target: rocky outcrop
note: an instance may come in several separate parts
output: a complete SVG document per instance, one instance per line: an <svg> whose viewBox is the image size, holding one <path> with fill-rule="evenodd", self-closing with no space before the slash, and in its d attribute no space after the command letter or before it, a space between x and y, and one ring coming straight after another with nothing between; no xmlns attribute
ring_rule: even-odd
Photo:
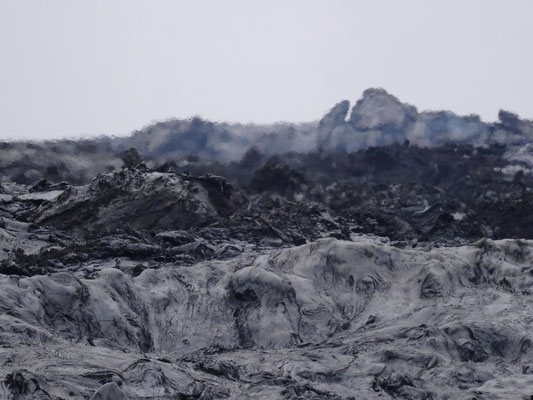
<svg viewBox="0 0 533 400"><path fill-rule="evenodd" d="M322 149L331 147L332 139L332 132L336 129L340 129L347 128L346 119L349 109L350 104L348 100L345 100L335 105L320 121L318 129L317 140L317 145L318 149Z"/></svg>
<svg viewBox="0 0 533 400"><path fill-rule="evenodd" d="M71 232L82 232L93 235L121 231L125 229L159 231L175 229L187 229L194 226L200 226L215 222L220 213L228 213L231 191L224 179L214 177L194 178L184 177L171 173L164 173L131 169L123 169L117 172L98 176L88 185L68 188L61 196L37 210L37 222Z"/></svg>
<svg viewBox="0 0 533 400"><path fill-rule="evenodd" d="M350 119L350 123L356 130L360 131L377 130L392 135L394 139L401 142L405 139L405 133L410 125L416 120L418 112L416 108L410 105L402 103L395 97L391 95L382 89L367 89L363 94L362 98L358 100L351 112Z"/></svg>
<svg viewBox="0 0 533 400"><path fill-rule="evenodd" d="M306 179L301 172L291 168L290 166L285 163L277 161L275 159L266 163L263 167L256 171L250 185L250 190L258 192L271 192L280 193L288 195L296 194L306 189Z"/></svg>

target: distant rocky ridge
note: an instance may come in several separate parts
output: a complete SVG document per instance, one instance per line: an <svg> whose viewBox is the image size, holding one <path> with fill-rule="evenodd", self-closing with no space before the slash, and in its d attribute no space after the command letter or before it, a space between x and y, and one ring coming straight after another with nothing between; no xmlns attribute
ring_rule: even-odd
<svg viewBox="0 0 533 400"><path fill-rule="evenodd" d="M413 145L434 147L450 143L469 143L477 146L495 143L510 145L523 145L533 140L533 122L521 119L511 112L500 111L498 123L482 122L478 116L459 116L449 111L428 111L420 112L413 106L402 102L382 89L367 89L350 111L350 103L345 100L336 105L318 121L305 123L279 123L268 125L240 124L209 122L197 117L186 120L168 120L148 126L127 137L105 137L78 141L64 140L49 142L0 142L0 168L3 180L29 184L43 177L55 183L64 180L79 184L85 183L98 173L108 172L122 165L119 154L133 146L152 165L160 165L168 161L176 161L192 156L205 161L225 163L240 160L253 145L265 156L279 155L290 152L309 152L319 150L338 152L351 152L375 146L381 146L408 141Z"/></svg>
<svg viewBox="0 0 533 400"><path fill-rule="evenodd" d="M350 152L374 146L381 146L409 140L410 144L422 146L437 146L449 143L468 143L483 145L492 143L509 144L523 144L533 140L533 122L521 119L513 113L501 111L499 115L500 121L495 123L484 123L477 115L460 116L448 111L428 111L420 112L413 106L402 102L382 89L367 89L351 110L347 99L334 106L320 121L301 124L245 125L207 122L197 118L187 121L173 120L152 125L134 133L131 137L117 139L114 145L118 148L136 147L143 156L156 159L181 157L188 154L196 154L202 159L226 162L240 159L247 149L254 145L266 155L280 154L293 151L305 152L319 149Z"/></svg>

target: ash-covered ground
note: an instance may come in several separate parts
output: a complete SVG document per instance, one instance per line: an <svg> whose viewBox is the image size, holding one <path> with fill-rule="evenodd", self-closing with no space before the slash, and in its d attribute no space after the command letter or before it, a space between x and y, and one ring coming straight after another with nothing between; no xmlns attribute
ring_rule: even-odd
<svg viewBox="0 0 533 400"><path fill-rule="evenodd" d="M247 128L259 138L253 147L245 126L172 121L147 128L131 137L80 142L34 143L6 143L1 146L0 227L0 399L441 399L533 399L532 299L533 291L533 185L530 145L533 124L504 111L495 125L445 112L420 112L380 90L370 90L355 105L348 120L348 103L340 103L318 123Z"/></svg>

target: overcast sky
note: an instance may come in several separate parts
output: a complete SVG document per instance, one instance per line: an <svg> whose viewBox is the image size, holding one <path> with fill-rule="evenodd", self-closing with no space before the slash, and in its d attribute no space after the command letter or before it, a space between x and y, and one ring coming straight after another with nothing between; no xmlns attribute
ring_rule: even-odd
<svg viewBox="0 0 533 400"><path fill-rule="evenodd" d="M184 118L197 115L216 121L263 122L316 120L338 101L345 99L355 102L367 87L383 87L401 99L423 109L448 109L461 114L478 113L486 120L495 120L500 107L533 119L533 0L419 0L362 1L348 0L190 0L90 0L0 0L0 138L52 138L102 134L124 135L153 121L173 117Z"/></svg>

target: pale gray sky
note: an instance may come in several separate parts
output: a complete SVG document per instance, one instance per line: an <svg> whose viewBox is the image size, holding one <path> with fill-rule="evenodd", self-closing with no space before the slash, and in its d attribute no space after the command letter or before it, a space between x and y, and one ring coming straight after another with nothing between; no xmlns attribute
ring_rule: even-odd
<svg viewBox="0 0 533 400"><path fill-rule="evenodd" d="M184 118L197 115L216 121L261 122L315 120L341 99L357 100L365 88L379 86L422 109L449 109L461 114L478 113L486 120L495 120L499 108L511 109L527 119L533 117L533 0L392 0L388 1L312 0L90 0L0 0L0 138L52 138L102 134L124 135L153 121L174 117Z"/></svg>

